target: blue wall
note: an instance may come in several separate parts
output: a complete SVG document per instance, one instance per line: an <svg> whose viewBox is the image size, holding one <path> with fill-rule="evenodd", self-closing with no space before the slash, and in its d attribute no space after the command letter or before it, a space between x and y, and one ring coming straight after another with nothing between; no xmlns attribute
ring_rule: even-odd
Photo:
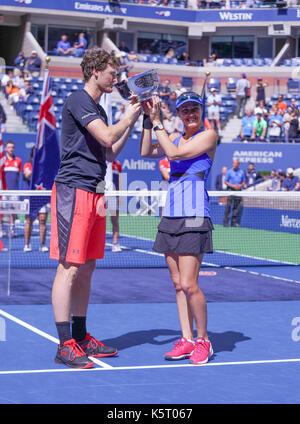
<svg viewBox="0 0 300 424"><path fill-rule="evenodd" d="M297 168L300 167L300 162L299 158L300 150L300 145L295 144L269 143L271 144L261 143L226 143L218 145L213 166L210 174L209 187L211 190L215 190L215 184L216 176L221 173L221 170L223 166L231 167L233 158L238 158L240 161L240 169L246 169L249 162L254 162L256 170L263 171L269 171L280 168L284 171L289 167Z"/></svg>
<svg viewBox="0 0 300 424"><path fill-rule="evenodd" d="M246 143L225 143L218 146L208 182L208 190L215 190L215 180L224 165L230 168L234 157L239 158L241 169L246 169L249 162L254 162L256 169L260 171L276 169L280 168L285 171L287 167L292 167L296 168L300 167L300 146L296 144L276 144ZM130 138L118 158L122 165L124 175L123 176L121 189L126 190L132 190L145 188L155 190L161 181L161 176L158 166L159 159L150 159L141 157L139 151L139 138ZM15 152L22 160L23 165L28 160L31 147L35 144L36 134L11 134L3 133L3 140L4 144L8 140L14 140L16 147Z"/></svg>

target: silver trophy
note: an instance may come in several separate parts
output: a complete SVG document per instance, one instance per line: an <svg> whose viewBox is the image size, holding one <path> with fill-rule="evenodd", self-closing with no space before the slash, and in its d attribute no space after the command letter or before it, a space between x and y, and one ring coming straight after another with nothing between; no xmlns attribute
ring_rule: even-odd
<svg viewBox="0 0 300 424"><path fill-rule="evenodd" d="M153 94L157 94L157 90L159 85L159 79L158 74L156 70L152 69L143 73L138 74L120 82L115 85L120 94L124 99L129 100L132 95L137 95L140 102L142 102L150 98Z"/></svg>

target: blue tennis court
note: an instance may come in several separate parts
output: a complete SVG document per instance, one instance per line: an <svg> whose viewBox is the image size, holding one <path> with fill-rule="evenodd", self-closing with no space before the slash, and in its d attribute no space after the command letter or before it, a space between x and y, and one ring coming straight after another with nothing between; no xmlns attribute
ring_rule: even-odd
<svg viewBox="0 0 300 424"><path fill-rule="evenodd" d="M122 235L119 241L124 250L119 253L111 253L112 236L108 233L105 260L116 263L115 268L102 268L100 263L94 275L87 324L90 332L106 344L116 346L119 351L118 357L97 359L93 370L73 370L53 363L58 341L51 307L51 289L57 262L48 260L48 254L38 252L38 233L34 231L32 242L33 252L23 253L23 242L20 229L19 237L12 239L10 296L7 296L6 251L1 251L0 308L0 344L3 360L0 370L1 390L0 403L37 404L65 403L132 404L178 404L299 403L300 397L298 389L300 353L300 285L299 266L283 263L269 263L257 257L247 258L252 266L218 266L222 251L206 256L199 277L199 283L208 301L208 328L215 355L208 364L200 366L190 365L187 360L169 363L162 356L180 336L175 296L163 257L152 251L152 240ZM26 261L28 268L19 266Z"/></svg>
<svg viewBox="0 0 300 424"><path fill-rule="evenodd" d="M63 403L139 404L276 403L299 403L297 384L299 377L300 289L298 231L278 225L273 228L271 224L281 221L280 211L263 209L256 199L254 204L245 209L241 228L225 228L221 225L225 206L213 202L214 237L215 253L205 256L199 277L199 284L208 302L208 329L215 353L212 361L203 366L191 366L187 360L169 363L162 356L180 336L180 332L175 295L163 255L152 251L153 240L159 218L150 216L120 216L122 253L111 252L112 237L109 219L105 257L97 262L97 268L94 274L88 314L88 331L106 344L116 346L119 352L117 357L95 360L95 369L82 371L68 369L54 363L58 339L52 313L51 290L57 262L50 260L48 254L39 252L39 233L35 225L31 241L32 252L23 252L24 241L22 221L16 228L18 237L4 240L0 255L0 296L1 348L5 359L0 370L0 377L5 388L0 399L0 403ZM62 388L58 398L57 387Z"/></svg>

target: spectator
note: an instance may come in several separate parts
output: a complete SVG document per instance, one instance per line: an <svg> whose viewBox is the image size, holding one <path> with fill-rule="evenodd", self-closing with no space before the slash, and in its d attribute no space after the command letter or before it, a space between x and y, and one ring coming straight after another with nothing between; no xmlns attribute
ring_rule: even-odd
<svg viewBox="0 0 300 424"><path fill-rule="evenodd" d="M266 137L267 129L267 123L262 117L262 113L258 112L256 115L256 119L254 120L252 133L251 138L251 140L261 141L265 141Z"/></svg>
<svg viewBox="0 0 300 424"><path fill-rule="evenodd" d="M268 85L268 83L263 81L261 77L259 77L258 79L257 77L256 92L256 105L259 105L262 100L264 103L264 105L266 100L265 95L265 89Z"/></svg>
<svg viewBox="0 0 300 424"><path fill-rule="evenodd" d="M158 89L158 94L162 101L167 102L169 99L169 95L170 97L171 90L169 86L170 85L170 81L171 80L167 79L166 80L162 82L162 84Z"/></svg>
<svg viewBox="0 0 300 424"><path fill-rule="evenodd" d="M191 61L189 57L188 52L185 51L181 53L177 58L177 60L180 62L184 62L181 64L187 65L185 66L189 66L191 65Z"/></svg>
<svg viewBox="0 0 300 424"><path fill-rule="evenodd" d="M133 49L132 51L131 51L127 54L127 58L129 61L138 62L139 60L138 56L134 51Z"/></svg>
<svg viewBox="0 0 300 424"><path fill-rule="evenodd" d="M290 167L286 169L286 178L283 180L282 185L282 190L285 191L299 191L300 189L300 182L298 177L294 175L294 169Z"/></svg>
<svg viewBox="0 0 300 424"><path fill-rule="evenodd" d="M83 32L78 35L78 41L73 45L72 54L73 55L76 57L82 57L84 54L87 47L87 41L85 37L85 35Z"/></svg>
<svg viewBox="0 0 300 424"><path fill-rule="evenodd" d="M246 180L246 184L247 188L250 187L254 186L258 183L262 181L263 181L263 177L259 174L259 172L255 170L255 168L254 163L250 162L248 165L247 169L245 172Z"/></svg>
<svg viewBox="0 0 300 424"><path fill-rule="evenodd" d="M170 112L168 106L169 105L165 102L167 101L162 101L161 104L161 109L163 120L166 116L166 114Z"/></svg>
<svg viewBox="0 0 300 424"><path fill-rule="evenodd" d="M31 76L36 77L40 75L41 65L41 59L39 58L36 50L33 50L30 57L27 59L26 64L26 68L28 72L29 72Z"/></svg>
<svg viewBox="0 0 300 424"><path fill-rule="evenodd" d="M116 123L122 119L125 113L125 105L123 104L122 103L119 107L119 108L116 112L114 116L114 122Z"/></svg>
<svg viewBox="0 0 300 424"><path fill-rule="evenodd" d="M25 81L25 87L21 90L20 90L22 98L23 98L25 102L29 96L34 95L34 89L32 85L31 84L31 80L28 78L26 78Z"/></svg>
<svg viewBox="0 0 300 424"><path fill-rule="evenodd" d="M46 223L49 210L49 204L44 206L39 210L38 214L39 228L40 243L39 252L48 252L49 250L47 246L45 245L47 228ZM32 252L32 247L30 243L32 233L32 229L34 220L31 216L27 215L25 220L24 233L25 245L23 249L24 252ZM31 150L29 160L24 164L23 171L23 190L30 190L30 183L32 172L32 163L34 152L34 146Z"/></svg>
<svg viewBox="0 0 300 424"><path fill-rule="evenodd" d="M222 191L227 189L227 185L225 183L225 177L227 173L228 169L226 166L223 166L220 174L217 175L215 183L215 187L217 191Z"/></svg>
<svg viewBox="0 0 300 424"><path fill-rule="evenodd" d="M25 85L25 81L24 72L22 71L20 71L18 75L16 75L13 79L14 85L15 85L20 89L24 89Z"/></svg>
<svg viewBox="0 0 300 424"><path fill-rule="evenodd" d="M298 106L297 108L297 103L295 98L291 98L290 103L290 105L292 108L297 110Z"/></svg>
<svg viewBox="0 0 300 424"><path fill-rule="evenodd" d="M269 113L268 109L263 100L261 100L255 108L254 110L254 114L257 115L257 113L261 113L263 119L267 122L269 117Z"/></svg>
<svg viewBox="0 0 300 424"><path fill-rule="evenodd" d="M61 39L57 44L56 48L57 54L61 56L65 56L69 55L72 51L72 49L69 41L67 35L63 35L62 34Z"/></svg>
<svg viewBox="0 0 300 424"><path fill-rule="evenodd" d="M165 57L168 61L168 59L171 59L175 57L175 52L173 48L169 48L166 54L165 53Z"/></svg>
<svg viewBox="0 0 300 424"><path fill-rule="evenodd" d="M223 223L224 226L227 226L231 215L231 226L239 227L241 219L243 207L243 198L239 196L229 196L227 199ZM240 163L238 159L234 159L232 164L232 168L228 170L228 171L225 177L225 183L227 187L227 190L236 191L240 191L244 188L246 188L246 179L245 174L239 167ZM232 209L232 216L231 213L231 207Z"/></svg>
<svg viewBox="0 0 300 424"><path fill-rule="evenodd" d="M217 94L217 89L213 87L210 91L212 93L208 96L207 100L207 104L208 118L213 129L217 128L219 134L221 132L220 115L220 106L222 103L221 95Z"/></svg>
<svg viewBox="0 0 300 424"><path fill-rule="evenodd" d="M288 132L288 139L290 143L295 143L295 142L298 138L299 123L298 119L298 115L297 110L292 110L290 116L290 124Z"/></svg>
<svg viewBox="0 0 300 424"><path fill-rule="evenodd" d="M286 177L285 173L280 169L278 171L277 170L278 176L280 180L280 190L282 190L282 186L283 182Z"/></svg>
<svg viewBox="0 0 300 424"><path fill-rule="evenodd" d="M130 69L132 65L129 62L129 61L125 52L121 52L120 54L116 54L115 56L119 63L118 72L120 81L123 81L127 79L128 78L129 70Z"/></svg>
<svg viewBox="0 0 300 424"><path fill-rule="evenodd" d="M177 84L176 82L176 86L175 91L177 97L178 97L183 93L187 91L188 90L184 87L182 85L179 81Z"/></svg>
<svg viewBox="0 0 300 424"><path fill-rule="evenodd" d="M184 131L184 127L183 123L181 119L177 114L175 117L175 132L179 132L177 133L182 134Z"/></svg>
<svg viewBox="0 0 300 424"><path fill-rule="evenodd" d="M9 104L12 105L18 102L21 95L19 88L14 84L13 80L10 80L7 84L5 89L6 95L8 99Z"/></svg>
<svg viewBox="0 0 300 424"><path fill-rule="evenodd" d="M252 136L253 128L255 120L252 109L247 109L246 114L242 119L241 123L240 136L241 141L250 141Z"/></svg>
<svg viewBox="0 0 300 424"><path fill-rule="evenodd" d="M10 70L6 73L8 74L4 74L1 80L1 84L2 88L6 89L5 88L7 85L9 81L13 81L14 76L13 75L13 71Z"/></svg>
<svg viewBox="0 0 300 424"><path fill-rule="evenodd" d="M15 145L13 141L10 140L6 142L4 150L5 150L6 154L5 153L4 168L6 184L8 190L19 190L19 178L22 171L22 162L20 158L15 156ZM16 215L9 215L10 223L10 236L12 237L16 236L15 229L15 223ZM10 196L7 200L18 200L18 197L14 196Z"/></svg>
<svg viewBox="0 0 300 424"><path fill-rule="evenodd" d="M269 187L267 187L267 191L280 191L281 189L281 180L280 178L277 170L271 170L270 176L271 182L271 186Z"/></svg>
<svg viewBox="0 0 300 424"><path fill-rule="evenodd" d="M126 46L124 41L121 41L119 46L119 50L126 53L130 53L128 52L130 51L128 47Z"/></svg>
<svg viewBox="0 0 300 424"><path fill-rule="evenodd" d="M176 124L176 120L175 118L169 110L166 114L165 118L163 120L163 124L164 128L168 135L169 135L175 132Z"/></svg>
<svg viewBox="0 0 300 424"><path fill-rule="evenodd" d="M6 114L0 102L0 133L2 133L6 131L6 128L5 124L7 119Z"/></svg>
<svg viewBox="0 0 300 424"><path fill-rule="evenodd" d="M280 142L281 140L281 131L284 121L283 123L283 118L279 111L278 107L275 106L274 109L272 106L272 109L270 117L268 124L268 140L271 142Z"/></svg>
<svg viewBox="0 0 300 424"><path fill-rule="evenodd" d="M286 143L288 143L289 138L289 134L290 124L292 119L292 115L291 114L293 110L293 107L289 105L283 116L283 122L284 138Z"/></svg>
<svg viewBox="0 0 300 424"><path fill-rule="evenodd" d="M249 91L251 87L249 80L247 80L246 74L243 73L241 78L237 81L236 88L236 101L237 99L236 115L238 118L242 118L244 116L246 103L248 98L249 98Z"/></svg>
<svg viewBox="0 0 300 424"><path fill-rule="evenodd" d="M279 112L280 110L283 114L287 108L287 105L283 98L283 95L279 95L277 105L278 103Z"/></svg>
<svg viewBox="0 0 300 424"><path fill-rule="evenodd" d="M166 102L168 106L169 111L171 112L173 116L175 116L177 115L176 110L176 92L174 91L173 90L170 94L169 98Z"/></svg>
<svg viewBox="0 0 300 424"><path fill-rule="evenodd" d="M14 62L14 64L17 70L19 71L23 71L25 70L26 60L25 56L23 51L20 51Z"/></svg>
<svg viewBox="0 0 300 424"><path fill-rule="evenodd" d="M123 250L119 244L119 210L120 198L119 195L116 199L116 209L114 210L110 209L110 214L112 226L113 238L112 253L120 252ZM122 172L122 167L120 162L116 160L112 162L112 177L114 186L113 190L120 190L120 175Z"/></svg>

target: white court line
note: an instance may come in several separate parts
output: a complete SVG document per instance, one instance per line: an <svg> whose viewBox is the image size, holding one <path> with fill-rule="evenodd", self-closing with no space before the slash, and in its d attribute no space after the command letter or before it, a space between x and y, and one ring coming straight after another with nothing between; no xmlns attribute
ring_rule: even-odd
<svg viewBox="0 0 300 424"><path fill-rule="evenodd" d="M241 272L248 273L259 276L268 277L273 279L285 281L300 284L300 281L285 278L257 272L244 270L239 268L229 267L224 267L224 269L232 270ZM141 249L137 248L132 248L125 246L119 246L124 250L130 250L138 252L138 253L142 253L164 257L164 254L148 250ZM287 262L282 262L255 257L250 256L246 255L240 255L238 254L219 251L216 250L215 252L232 255L241 256L254 259L258 259L272 262L273 263L279 263L297 266L297 265ZM221 268L220 265L203 261L202 264L208 266L212 267ZM114 244L107 242L106 245L111 246ZM122 237L130 237L124 235ZM133 238L141 239L137 237L133 237Z"/></svg>
<svg viewBox="0 0 300 424"><path fill-rule="evenodd" d="M39 329L29 324L24 321L17 318L1 309L0 310L0 315L18 324L35 333L57 344L59 344L59 339L58 339ZM112 368L111 366L97 359L98 358L89 357L94 363L104 368Z"/></svg>
<svg viewBox="0 0 300 424"><path fill-rule="evenodd" d="M297 264L285 261L282 261L270 259L254 256L238 253L232 252L228 252L219 250L215 250L214 252L226 255L237 256L245 257L246 258L258 260L265 261L273 263L279 263L285 265L290 265L297 266ZM135 239L154 242L154 240L153 239L136 236L133 236L125 234L120 234L120 237L126 237L130 238ZM123 249L134 250L144 253L152 254L154 254L150 251L139 249L130 248L125 246L121 246ZM215 267L219 267L219 265L215 264L206 263L206 265L215 266ZM164 256L163 254L156 253L157 255ZM107 232L107 234L112 234L111 232ZM113 245L109 243L105 244L111 245Z"/></svg>
<svg viewBox="0 0 300 424"><path fill-rule="evenodd" d="M196 366L192 364L177 364L175 365L160 365L138 366L127 366L115 367L103 368L81 369L73 369L69 368L59 369L51 369L29 370L0 371L0 375L28 374L52 373L71 372L80 372L111 371L134 370L161 369L166 368L166 369L175 368L186 368L191 367L195 369ZM296 363L300 362L300 358L292 358L290 359L267 360L245 361L223 362L210 362L197 367L200 368L205 367L224 366L248 365L267 364L290 363Z"/></svg>

